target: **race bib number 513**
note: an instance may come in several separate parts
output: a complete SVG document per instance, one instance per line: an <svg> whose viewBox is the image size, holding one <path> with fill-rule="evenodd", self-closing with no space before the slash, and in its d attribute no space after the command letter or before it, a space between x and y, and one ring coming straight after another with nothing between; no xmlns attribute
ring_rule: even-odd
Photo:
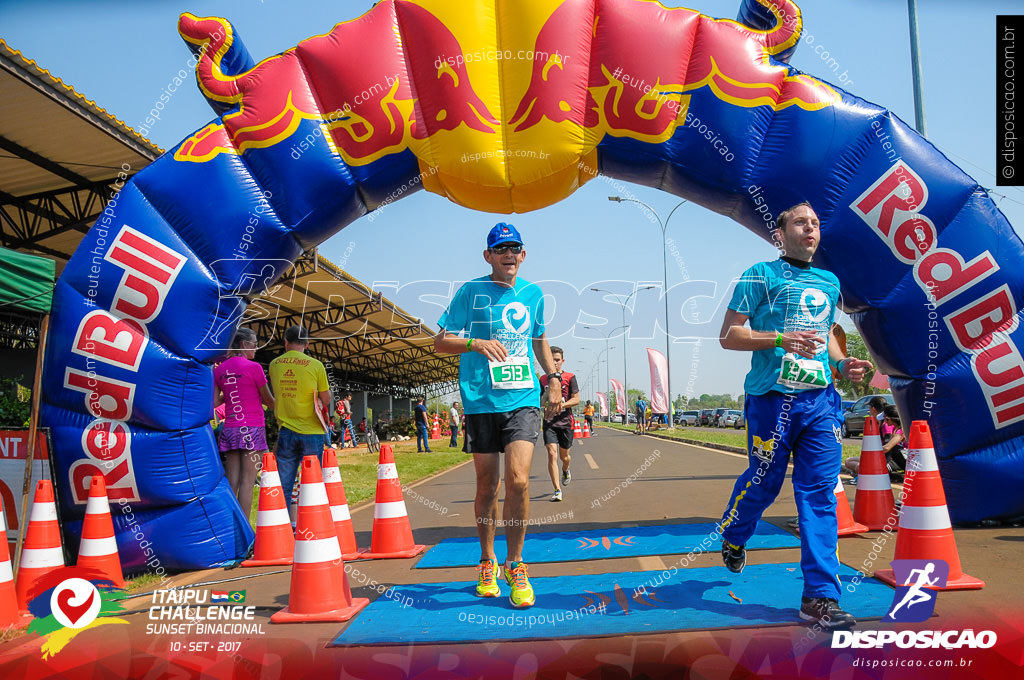
<svg viewBox="0 0 1024 680"><path fill-rule="evenodd" d="M504 362L488 361L492 387L496 389L532 389L534 385L534 378L530 370L528 357L511 357Z"/></svg>

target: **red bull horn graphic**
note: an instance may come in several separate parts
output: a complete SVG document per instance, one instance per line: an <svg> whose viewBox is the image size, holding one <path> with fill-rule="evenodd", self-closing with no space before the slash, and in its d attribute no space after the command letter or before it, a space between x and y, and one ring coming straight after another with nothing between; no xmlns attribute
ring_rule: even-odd
<svg viewBox="0 0 1024 680"><path fill-rule="evenodd" d="M182 15L178 29L198 58L197 78L217 117L126 182L82 241L56 286L43 377L43 423L51 428L59 502L68 546L77 546L84 509L84 479L98 473L107 478L122 564L129 574L156 563L169 570L228 564L247 554L254 534L224 475L211 426L212 363L222 359L239 323L271 308L254 304L302 253L381 205L420 186L473 209L504 213L538 209L559 201L598 173L656 187L733 218L766 240L766 218L805 199L821 214L823 241L814 262L834 272L842 284L845 306L889 379L904 418L929 419L953 522L1024 516L1024 362L1018 310L1024 288L1024 245L983 188L892 114L787 65L803 27L798 8L789 0L740 0L740 21L716 19L642 0L383 0L365 14L256 64L228 20Z"/></svg>

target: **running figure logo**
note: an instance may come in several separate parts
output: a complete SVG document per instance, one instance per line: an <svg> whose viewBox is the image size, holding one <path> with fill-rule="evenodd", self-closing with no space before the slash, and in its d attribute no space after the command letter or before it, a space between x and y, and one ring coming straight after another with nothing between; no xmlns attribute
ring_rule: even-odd
<svg viewBox="0 0 1024 680"><path fill-rule="evenodd" d="M894 574L903 585L897 587L891 607L883 621L913 622L922 622L928 619L934 611L937 592L928 588L943 588L947 583L949 568L947 562L940 560L896 560L891 562Z"/></svg>

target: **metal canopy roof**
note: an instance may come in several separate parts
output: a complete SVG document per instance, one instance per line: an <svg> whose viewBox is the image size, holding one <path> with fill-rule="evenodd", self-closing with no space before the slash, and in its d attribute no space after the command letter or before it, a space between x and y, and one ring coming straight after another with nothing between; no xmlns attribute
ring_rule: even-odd
<svg viewBox="0 0 1024 680"><path fill-rule="evenodd" d="M162 150L115 117L0 39L0 245L12 249L39 253L55 258L59 271L96 218L102 213L119 173L131 176L162 154Z"/></svg>
<svg viewBox="0 0 1024 680"><path fill-rule="evenodd" d="M119 172L132 176L162 154L163 150L0 39L0 246L53 257L59 272L105 207ZM283 351L283 331L289 326L302 322L311 332L310 353L326 363L340 389L365 389L405 396L418 387L432 394L455 390L458 371L458 356L434 355L432 345L435 331L314 252L305 254L272 291L250 305L246 323L271 343L260 352L260 361L267 361ZM0 313L0 346L36 346L36 320L25 314Z"/></svg>
<svg viewBox="0 0 1024 680"><path fill-rule="evenodd" d="M284 332L289 326L300 324L306 326L310 336L309 353L333 368L333 374L342 389L367 389L379 391L385 385L395 395L408 395L413 388L429 386L428 392L440 394L457 388L459 359L457 355L436 355L433 350L433 339L437 332L313 251L303 256L269 293L253 301L247 311L244 324L256 331L262 341L271 340L256 357L261 361L268 361L282 353Z"/></svg>

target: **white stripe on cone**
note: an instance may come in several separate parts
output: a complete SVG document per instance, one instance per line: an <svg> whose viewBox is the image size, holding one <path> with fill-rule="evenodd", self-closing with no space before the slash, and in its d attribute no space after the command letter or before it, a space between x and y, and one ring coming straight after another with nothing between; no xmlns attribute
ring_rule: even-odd
<svg viewBox="0 0 1024 680"><path fill-rule="evenodd" d="M116 539L112 536L104 538L82 538L79 550L79 557L107 556L117 553Z"/></svg>
<svg viewBox="0 0 1024 680"><path fill-rule="evenodd" d="M336 467L329 466L323 469L323 479L324 483L336 483L341 481L341 477L339 469Z"/></svg>
<svg viewBox="0 0 1024 680"><path fill-rule="evenodd" d="M268 488L272 486L279 486L281 485L279 472L275 471L262 471L261 474L261 483L260 481L261 488Z"/></svg>
<svg viewBox="0 0 1024 680"><path fill-rule="evenodd" d="M55 547L53 548L24 548L21 557L20 568L42 568L56 566L64 566L63 552L61 547Z"/></svg>
<svg viewBox="0 0 1024 680"><path fill-rule="evenodd" d="M258 510L257 515L257 526L261 527L285 525L290 525L290 517L286 508L281 508L266 510Z"/></svg>
<svg viewBox="0 0 1024 680"><path fill-rule="evenodd" d="M54 502L43 502L41 503L33 503L30 516L30 522L45 521L57 521L57 512Z"/></svg>
<svg viewBox="0 0 1024 680"><path fill-rule="evenodd" d="M376 502L374 510L374 519L388 519L408 516L404 500L401 501L387 502Z"/></svg>
<svg viewBox="0 0 1024 680"><path fill-rule="evenodd" d="M910 449L908 451L906 471L923 472L934 471L938 471L937 459L933 449Z"/></svg>
<svg viewBox="0 0 1024 680"><path fill-rule="evenodd" d="M303 484L300 491L299 500L298 505L304 507L324 505L329 505L325 486L322 481L315 483Z"/></svg>
<svg viewBox="0 0 1024 680"><path fill-rule="evenodd" d="M838 494L843 491L843 484L841 478L837 477L837 482L835 487L834 488L834 492L836 495L840 495Z"/></svg>
<svg viewBox="0 0 1024 680"><path fill-rule="evenodd" d="M98 515L107 514L109 513L109 504L106 496L90 496L88 499L86 509L86 514Z"/></svg>
<svg viewBox="0 0 1024 680"><path fill-rule="evenodd" d="M875 452L883 450L883 447L880 435L874 434L876 435L863 435L862 442L862 452L867 451Z"/></svg>
<svg viewBox="0 0 1024 680"><path fill-rule="evenodd" d="M398 476L396 464L392 463L387 463L378 465L378 480L398 479Z"/></svg>
<svg viewBox="0 0 1024 680"><path fill-rule="evenodd" d="M336 537L319 539L303 540L296 540L293 562L297 564L311 564L329 562L341 559L340 545Z"/></svg>
<svg viewBox="0 0 1024 680"><path fill-rule="evenodd" d="M858 491L891 491L891 483L889 474L859 474L856 487Z"/></svg>
<svg viewBox="0 0 1024 680"><path fill-rule="evenodd" d="M0 563L0 584L13 581L13 574L10 559Z"/></svg>
<svg viewBox="0 0 1024 680"><path fill-rule="evenodd" d="M331 506L332 518L335 523L351 519L349 509L347 504L343 504L345 505Z"/></svg>
<svg viewBox="0 0 1024 680"><path fill-rule="evenodd" d="M951 523L946 505L917 507L904 505L900 516L899 529L922 530L938 530L951 529Z"/></svg>

